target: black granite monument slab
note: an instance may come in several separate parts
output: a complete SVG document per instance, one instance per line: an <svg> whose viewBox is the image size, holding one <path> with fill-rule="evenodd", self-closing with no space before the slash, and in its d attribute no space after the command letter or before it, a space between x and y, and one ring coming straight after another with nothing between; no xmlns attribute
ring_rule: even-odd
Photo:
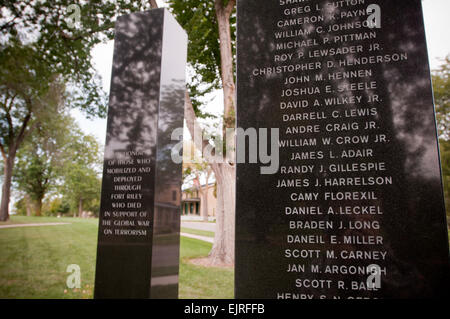
<svg viewBox="0 0 450 319"><path fill-rule="evenodd" d="M187 35L166 9L155 9L147 12L136 13L119 17L116 21L114 54L106 137L95 283L95 298L178 298L179 242L182 164L175 164L170 157L175 141L170 140L173 130L183 127L184 111L185 69L187 54Z"/></svg>
<svg viewBox="0 0 450 319"><path fill-rule="evenodd" d="M276 174L260 174L264 164L237 163L235 297L240 298L268 298L291 299L324 298L409 298L443 297L448 294L449 252L433 100L421 5L421 1L362 0L326 1L320 0L237 0L237 126L244 129L279 128L279 166Z"/></svg>

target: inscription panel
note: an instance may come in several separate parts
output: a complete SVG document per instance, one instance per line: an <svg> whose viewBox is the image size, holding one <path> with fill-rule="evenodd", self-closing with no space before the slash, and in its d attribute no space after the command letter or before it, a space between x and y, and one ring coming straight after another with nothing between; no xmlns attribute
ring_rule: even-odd
<svg viewBox="0 0 450 319"><path fill-rule="evenodd" d="M260 175L260 165L240 163L237 167L236 245L236 297L293 299L312 298L399 298L443 296L448 278L448 244L431 85L420 1L356 0L339 1L277 0L266 1L240 0L238 6L237 126L243 128L279 128L279 169L275 175Z"/></svg>
<svg viewBox="0 0 450 319"><path fill-rule="evenodd" d="M171 140L171 134L175 129L183 126L185 74L187 47L186 34L166 9L155 9L150 11L136 13L119 17L116 23L114 55L105 150L100 219L99 224L95 292L95 298L176 298L178 294L180 206L181 194L181 165L171 161L171 150L175 142Z"/></svg>

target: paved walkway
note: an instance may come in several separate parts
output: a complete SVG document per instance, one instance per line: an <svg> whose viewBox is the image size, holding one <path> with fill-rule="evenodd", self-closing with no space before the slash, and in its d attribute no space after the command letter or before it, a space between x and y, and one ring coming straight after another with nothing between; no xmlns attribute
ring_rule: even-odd
<svg viewBox="0 0 450 319"><path fill-rule="evenodd" d="M194 222L182 221L181 223L181 227L186 228L208 231L215 232L215 228L216 224L215 223L203 222Z"/></svg>
<svg viewBox="0 0 450 319"><path fill-rule="evenodd" d="M33 223L31 224L18 224L4 225L0 225L0 229L3 228L9 228L26 227L47 226L51 226L66 225L71 223ZM195 235L196 234L181 233L180 235L182 236L196 239L212 243L214 242L214 238L205 236ZM183 226L183 227L196 229L200 229L201 228L195 228L191 225L187 226ZM210 227L206 229L201 229L202 230L207 230L211 231L211 227ZM210 224L208 223L197 223L200 224ZM212 225L215 226L215 224ZM188 223L191 224L193 223Z"/></svg>
<svg viewBox="0 0 450 319"><path fill-rule="evenodd" d="M180 233L181 236L192 238L204 241L211 243L215 242L214 241L214 238L210 237L203 236L192 234L184 233Z"/></svg>
<svg viewBox="0 0 450 319"><path fill-rule="evenodd" d="M30 224L16 224L4 225L0 225L0 229L3 228L10 228L22 227L26 227L45 226L54 226L70 224L71 223L32 223Z"/></svg>

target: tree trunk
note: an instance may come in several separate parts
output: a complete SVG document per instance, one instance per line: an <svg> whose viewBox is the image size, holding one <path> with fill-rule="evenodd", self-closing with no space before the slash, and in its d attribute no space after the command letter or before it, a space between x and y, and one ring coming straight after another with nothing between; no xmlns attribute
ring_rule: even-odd
<svg viewBox="0 0 450 319"><path fill-rule="evenodd" d="M209 255L212 260L212 264L220 264L224 263L229 265L234 264L235 223L235 168L225 163L220 165L219 169L214 171L216 177L217 187L216 227L213 247Z"/></svg>
<svg viewBox="0 0 450 319"><path fill-rule="evenodd" d="M203 221L207 222L208 220L209 215L208 214L208 187L206 187L206 191L203 192L202 197L202 213Z"/></svg>
<svg viewBox="0 0 450 319"><path fill-rule="evenodd" d="M227 163L216 163L214 158L207 158L208 154L204 154L212 169L215 175L217 186L216 226L214 242L213 247L209 255L212 264L234 264L234 231L235 223L234 219L235 213L235 167ZM194 137L195 128L199 127L190 98L189 94L186 90L185 101L185 118L191 137ZM198 150L203 150L206 145L209 145L208 142L193 138L195 146Z"/></svg>
<svg viewBox="0 0 450 319"><path fill-rule="evenodd" d="M235 220L235 169L234 152L230 152L233 148L227 143L227 147L225 155L226 159L221 163L217 163L214 158L205 158L210 165L215 175L217 186L216 229L213 247L209 255L212 264L234 264ZM233 61L231 42L230 16L236 5L236 0L229 0L225 8L222 0L215 0L215 8L219 31L221 62L221 76L224 99L224 114L223 137L228 142L234 141L233 136L226 136L226 128L235 128L235 91ZM206 156L202 150L210 143L194 138L195 127L199 127L196 119L194 110L188 93L186 90L185 109L185 117L187 126L194 141L194 145Z"/></svg>
<svg viewBox="0 0 450 319"><path fill-rule="evenodd" d="M156 0L149 0L150 6L152 9L158 8L158 6L156 2Z"/></svg>
<svg viewBox="0 0 450 319"><path fill-rule="evenodd" d="M205 189L202 192L202 213L203 221L207 222L208 220L208 197L209 189L208 182L209 176L207 176L206 181Z"/></svg>
<svg viewBox="0 0 450 319"><path fill-rule="evenodd" d="M37 200L36 199L35 206L35 216L41 216L42 214L42 198L41 198Z"/></svg>
<svg viewBox="0 0 450 319"><path fill-rule="evenodd" d="M25 200L26 212L26 216L30 217L31 215L32 217L32 211L33 209L31 201L28 195L25 195Z"/></svg>
<svg viewBox="0 0 450 319"><path fill-rule="evenodd" d="M208 221L208 213L207 192L207 188L205 188L200 192L201 202L201 216L203 220L204 221Z"/></svg>
<svg viewBox="0 0 450 319"><path fill-rule="evenodd" d="M215 0L215 8L219 32L221 63L221 76L224 100L223 138L226 145L225 157L223 163L212 166L217 182L217 198L216 229L213 247L209 255L213 264L219 263L234 264L235 224L235 171L234 136L227 136L227 128L235 128L235 89L232 48L231 45L231 37L230 16L236 4L236 0L230 0L225 8L222 0Z"/></svg>
<svg viewBox="0 0 450 319"><path fill-rule="evenodd" d="M12 179L12 175L14 164L15 155L10 154L6 159L4 165L4 174L3 179L2 194L0 206L0 221L5 221L9 220L9 208L11 188Z"/></svg>
<svg viewBox="0 0 450 319"><path fill-rule="evenodd" d="M221 65L221 77L223 90L224 104L224 128L235 128L235 88L234 77L233 58L231 42L231 36L230 17L235 5L236 1L232 0L229 1L227 6L223 8L223 1L219 0L215 0L215 8L218 25L220 45Z"/></svg>
<svg viewBox="0 0 450 319"><path fill-rule="evenodd" d="M7 221L9 218L9 207L11 191L12 176L16 154L18 148L21 144L25 137L28 124L31 118L31 101L26 97L26 103L29 107L29 111L24 118L22 125L16 138L14 139L12 132L10 135L10 142L7 153L4 145L0 143L0 148L1 152L4 162L4 177L2 189L2 193L0 205L0 221ZM31 127L28 131L28 133L33 130ZM10 127L11 132L14 130Z"/></svg>
<svg viewBox="0 0 450 319"><path fill-rule="evenodd" d="M78 209L78 217L80 218L84 217L81 215L83 214L83 210L82 206L83 202L81 201L83 201L81 197L79 200Z"/></svg>

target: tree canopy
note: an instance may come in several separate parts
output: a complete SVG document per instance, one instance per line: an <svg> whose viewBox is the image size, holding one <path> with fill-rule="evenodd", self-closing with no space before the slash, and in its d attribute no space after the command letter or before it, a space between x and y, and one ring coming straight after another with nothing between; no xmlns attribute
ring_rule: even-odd
<svg viewBox="0 0 450 319"><path fill-rule="evenodd" d="M167 0L170 10L177 20L187 33L189 38L188 51L188 62L191 72L188 85L192 102L197 116L202 117L210 115L200 113L199 107L202 103L201 98L214 90L222 88L221 76L222 72L219 33L219 28L217 20L215 5L215 1L195 0L190 1L178 0ZM233 60L235 63L235 44L236 16L232 13L230 20L231 43ZM224 1L224 6L228 5L228 1Z"/></svg>
<svg viewBox="0 0 450 319"><path fill-rule="evenodd" d="M230 132L235 126L236 103L235 88L235 60L236 0L194 0L190 1L176 0L167 0L171 11L180 24L187 32L189 40L188 47L189 79L188 88L185 98L185 117L188 128L192 137L196 135L196 128L200 127L196 118L210 116L201 112L202 97L213 90L221 89L223 93L223 111L222 134L216 134L223 139L223 149L213 155L203 151L212 145L206 140L193 138L195 146L202 154L209 163L216 179L217 187L216 227L214 244L208 258L213 263L234 263L235 185L234 140L233 136L226 136L226 132ZM217 154L222 157L219 164L215 159Z"/></svg>
<svg viewBox="0 0 450 319"><path fill-rule="evenodd" d="M98 214L101 187L100 182L101 153L100 146L94 137L83 133L71 117L63 113L55 113L48 121L40 123L34 134L30 135L24 142L23 146L18 153L14 177L14 186L23 196L24 200L31 202L35 214L40 216L44 199L51 200L59 199L60 204L68 204L71 211L75 214L86 209Z"/></svg>
<svg viewBox="0 0 450 319"><path fill-rule="evenodd" d="M449 125L450 117L450 56L447 56L443 61L440 67L432 71L432 77L437 124L439 137L440 150L442 174L442 177L444 189L444 194L447 210L447 216L450 216L450 129Z"/></svg>
<svg viewBox="0 0 450 319"><path fill-rule="evenodd" d="M149 7L149 2L140 0L136 1L128 0L109 1L99 0L73 2L68 0L7 0L2 2L0 13L0 83L0 150L3 160L3 183L0 210L0 220L7 220L9 216L8 210L10 197L11 180L17 152L26 136L34 130L36 121L41 111L46 108L45 97L55 81L65 85L67 94L64 101L72 108L79 108L88 116L97 116L104 117L106 113L106 95L101 88L99 79L93 67L91 52L94 46L104 40L113 38L115 17L121 14L143 10Z"/></svg>

